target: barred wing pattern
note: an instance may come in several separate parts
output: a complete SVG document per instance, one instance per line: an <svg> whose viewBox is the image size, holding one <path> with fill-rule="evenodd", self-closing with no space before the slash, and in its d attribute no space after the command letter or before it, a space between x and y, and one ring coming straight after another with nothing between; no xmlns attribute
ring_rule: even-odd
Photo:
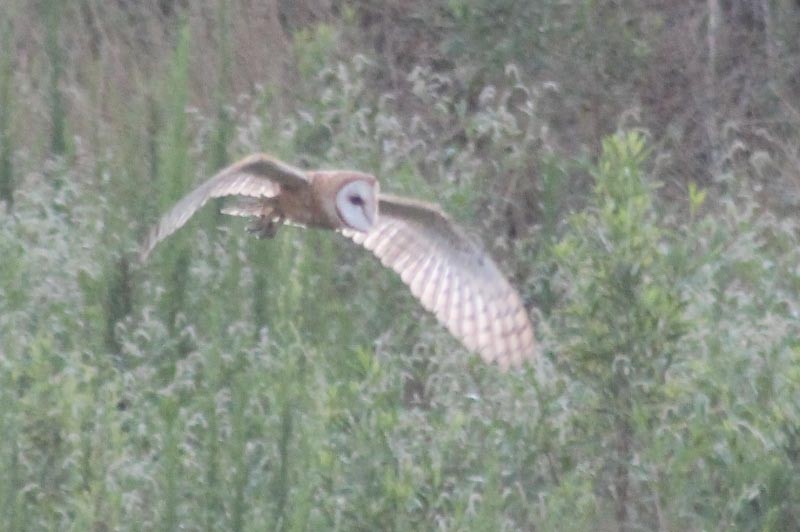
<svg viewBox="0 0 800 532"><path fill-rule="evenodd" d="M520 364L534 356L535 350L533 329L525 309L518 295L489 256L466 236L437 206L388 195L380 195L378 222L374 229L366 234L343 230L345 235L375 254L385 266L394 270L426 309L435 314L438 320L469 349L478 352L485 361L498 363L503 369Z"/></svg>
<svg viewBox="0 0 800 532"><path fill-rule="evenodd" d="M304 172L263 154L255 154L227 167L181 199L168 213L163 216L147 237L140 253L140 260L145 261L155 246L185 224L193 214L207 203L209 199L227 196L245 196L259 198L270 198L279 195L282 186L295 187L308 184L308 178Z"/></svg>

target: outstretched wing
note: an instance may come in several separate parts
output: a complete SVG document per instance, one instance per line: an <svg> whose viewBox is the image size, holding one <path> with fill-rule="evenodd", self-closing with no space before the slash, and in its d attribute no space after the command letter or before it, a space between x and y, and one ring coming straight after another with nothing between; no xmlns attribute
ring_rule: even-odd
<svg viewBox="0 0 800 532"><path fill-rule="evenodd" d="M469 349L478 352L486 362L496 362L504 369L510 366L518 366L535 355L534 329L518 294L492 260L479 245L471 241L437 206L389 195L381 195L379 203L379 217L374 229L367 234L344 230L347 236L375 254L383 264L397 272L416 298Z"/></svg>
<svg viewBox="0 0 800 532"><path fill-rule="evenodd" d="M303 171L276 160L264 154L254 154L243 159L222 170L181 199L152 229L141 247L140 259L144 261L156 245L186 223L190 217L210 199L227 196L245 196L259 198L268 198L278 196L282 187L295 188L309 185L309 179Z"/></svg>

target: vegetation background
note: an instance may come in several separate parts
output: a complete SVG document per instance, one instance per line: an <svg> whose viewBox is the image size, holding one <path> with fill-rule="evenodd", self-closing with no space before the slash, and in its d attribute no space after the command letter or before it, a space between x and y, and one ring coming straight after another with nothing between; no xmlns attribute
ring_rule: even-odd
<svg viewBox="0 0 800 532"><path fill-rule="evenodd" d="M800 3L792 0L293 0L0 0L0 527L4 530L538 530L800 530ZM273 242L250 239L238 220L221 219L211 207L159 249L145 267L130 260L138 241L157 216L197 182L239 156L258 149L309 167L353 167L378 174L385 189L435 200L482 237L519 289L536 323L542 358L528 369L504 374L467 353L413 301L392 273L336 235L285 229Z"/></svg>

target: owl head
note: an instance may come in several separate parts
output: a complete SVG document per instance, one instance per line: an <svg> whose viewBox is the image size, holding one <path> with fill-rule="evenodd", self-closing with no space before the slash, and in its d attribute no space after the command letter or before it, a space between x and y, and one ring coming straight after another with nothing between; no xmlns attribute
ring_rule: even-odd
<svg viewBox="0 0 800 532"><path fill-rule="evenodd" d="M376 178L372 175L358 172L339 172L340 185L335 195L334 204L336 213L344 228L364 233L369 232L375 225L378 214L378 206L379 184Z"/></svg>

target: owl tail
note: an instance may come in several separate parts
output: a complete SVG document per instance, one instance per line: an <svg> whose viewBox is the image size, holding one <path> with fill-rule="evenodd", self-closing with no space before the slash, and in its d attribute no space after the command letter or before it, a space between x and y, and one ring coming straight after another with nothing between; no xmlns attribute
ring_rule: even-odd
<svg viewBox="0 0 800 532"><path fill-rule="evenodd" d="M269 238L274 238L279 226L283 223L283 218L275 213L274 207L267 201L262 198L240 197L233 199L229 199L221 210L223 214L235 216L251 217L255 218L254 222L246 229L251 233L260 239Z"/></svg>
<svg viewBox="0 0 800 532"><path fill-rule="evenodd" d="M271 205L262 198L242 197L238 197L226 200L224 207L221 209L221 213L226 215L246 217L260 217L271 218L273 213L273 209Z"/></svg>

